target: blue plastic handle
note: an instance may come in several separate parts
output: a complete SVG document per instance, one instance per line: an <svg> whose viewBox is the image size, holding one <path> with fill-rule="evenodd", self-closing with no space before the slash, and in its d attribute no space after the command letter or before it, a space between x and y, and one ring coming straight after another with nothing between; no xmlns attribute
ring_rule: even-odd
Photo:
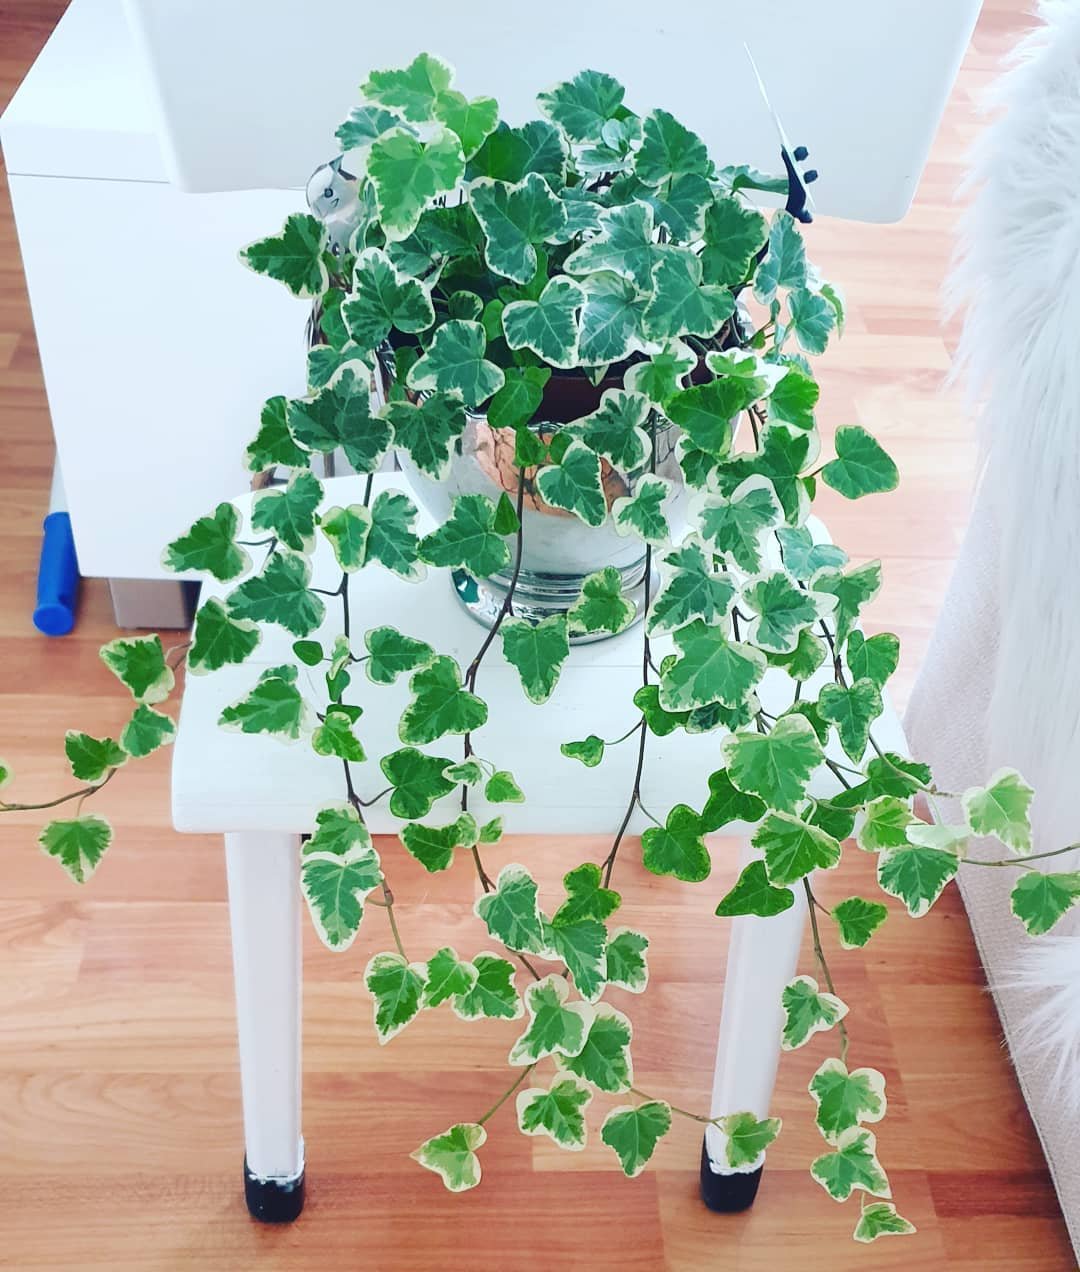
<svg viewBox="0 0 1080 1272"><path fill-rule="evenodd" d="M48 513L43 522L43 535L37 586L37 602L33 615L34 626L41 632L49 636L61 636L69 633L74 625L79 583L79 572L69 514L65 510Z"/></svg>

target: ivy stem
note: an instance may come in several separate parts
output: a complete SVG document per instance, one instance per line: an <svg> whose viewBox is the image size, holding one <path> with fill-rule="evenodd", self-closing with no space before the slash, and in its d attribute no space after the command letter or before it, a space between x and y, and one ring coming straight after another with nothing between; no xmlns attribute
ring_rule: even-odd
<svg viewBox="0 0 1080 1272"><path fill-rule="evenodd" d="M0 800L0 811L6 812L48 809L73 800L84 800L98 791L108 783L117 772L117 768L111 768L100 782L88 785L75 791L52 800L39 803L7 803Z"/></svg>
<svg viewBox="0 0 1080 1272"><path fill-rule="evenodd" d="M1016 858L990 861L967 857L960 858L963 864L997 868L1011 867L1028 868L1028 862L1050 858L1077 851L1080 847L1080 843L1073 843L1055 850L1032 854L1023 858Z"/></svg>
<svg viewBox="0 0 1080 1272"><path fill-rule="evenodd" d="M523 1083L535 1068L536 1062L523 1069L513 1083L483 1115L477 1119L477 1124L482 1125L486 1123L513 1094Z"/></svg>
<svg viewBox="0 0 1080 1272"><path fill-rule="evenodd" d="M824 953L816 911L821 906L814 894L808 877L804 877L802 881L806 895L814 950L817 962L829 992L836 997L836 991L832 976ZM836 1022L840 1039L840 1059L846 1066L849 1042L849 1035L843 1019Z"/></svg>
<svg viewBox="0 0 1080 1272"><path fill-rule="evenodd" d="M661 1101L667 1103L672 1112L678 1115L702 1124L719 1126L719 1120L692 1112L681 1108L667 1101ZM659 1101L657 1097L652 1096L636 1087L630 1086L631 1093L646 1101Z"/></svg>

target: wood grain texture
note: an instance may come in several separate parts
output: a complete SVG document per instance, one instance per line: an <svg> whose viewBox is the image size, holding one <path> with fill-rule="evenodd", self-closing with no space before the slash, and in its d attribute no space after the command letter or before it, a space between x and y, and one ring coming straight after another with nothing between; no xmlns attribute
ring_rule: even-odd
<svg viewBox="0 0 1080 1272"><path fill-rule="evenodd" d="M442 1011L421 1018L386 1049L375 1046L360 976L368 954L387 941L379 913L349 956L332 956L307 937L305 1011L305 1124L311 1200L297 1225L280 1231L250 1224L240 1196L241 1131L222 851L214 839L173 835L168 822L168 757L160 755L114 783L98 801L117 826L117 844L92 886L79 891L34 848L35 816L6 817L0 831L6 869L0 920L0 1267L90 1272L366 1267L388 1272L464 1267L479 1272L585 1268L656 1272L949 1268L955 1272L1062 1272L1075 1266L1043 1159L1014 1078L955 888L920 924L894 919L865 952L837 959L840 988L860 1003L852 1018L852 1059L886 1072L892 1106L879 1137L898 1201L922 1234L865 1249L850 1242L856 1205L833 1206L804 1170L819 1147L804 1086L827 1048L819 1040L783 1063L775 1110L788 1122L751 1213L726 1219L707 1213L696 1198L699 1128L682 1121L639 1180L622 1180L595 1134L585 1152L570 1156L516 1134L508 1108L491 1123L482 1188L454 1198L404 1155L421 1138L487 1107L506 1082L503 1059L516 1026L472 1027ZM970 421L942 387L957 329L939 326L939 290L951 244L962 155L979 127L973 102L1028 19L1022 0L989 0L912 212L899 227L819 223L808 234L813 256L848 293L849 333L822 363L825 428L858 421L882 437L902 468L900 493L851 506L824 490L820 505L838 541L884 559L886 582L869 624L899 631L904 646L897 695L902 703L924 651L966 517L974 451ZM95 650L114 634L103 584L87 584L75 635L49 642L29 626L36 558L52 463L48 413L7 199L0 213L0 750L18 763L21 796L46 796L63 777L62 729L75 724L102 734L121 725L126 710ZM626 923L642 922L652 935L653 984L645 1003L634 1002L638 1084L687 1106L705 1108L711 1079L728 929L711 911L735 872L735 844L718 840L714 878L697 890L645 874L632 843L619 870ZM420 952L444 943L479 949L470 911L475 886L465 869L434 879L392 853L405 943ZM6 101L63 8L56 0L6 0L0 11L0 98ZM491 853L490 867L516 857L534 863L545 886L604 843L524 840ZM856 853L821 885L826 902L871 888L868 858Z"/></svg>

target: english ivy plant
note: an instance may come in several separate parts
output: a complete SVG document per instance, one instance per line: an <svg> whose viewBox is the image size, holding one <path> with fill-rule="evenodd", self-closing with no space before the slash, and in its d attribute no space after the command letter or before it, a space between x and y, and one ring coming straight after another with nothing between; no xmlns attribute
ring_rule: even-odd
<svg viewBox="0 0 1080 1272"><path fill-rule="evenodd" d="M95 872L113 836L107 820L82 808L125 764L171 742L175 724L163 709L181 656L193 675L245 663L275 625L293 637L291 660L252 675L246 694L221 713L223 727L299 740L342 770L342 800L321 810L302 854L302 887L316 931L330 949L347 951L373 902L387 915L390 941L364 971L378 1042L388 1044L423 1011L519 1022L508 1087L485 1113L435 1134L411 1154L455 1192L478 1185L489 1119L514 1095L519 1129L573 1152L586 1146L593 1101L605 1107L599 1136L628 1177L639 1173L680 1115L717 1127L730 1170L754 1169L781 1126L736 1109L717 1119L680 1109L635 1085L629 1003L648 986L648 935L620 924L615 872L635 810L653 823L640 838L645 868L699 886L719 916L782 914L802 891L809 905L818 977L798 976L783 990L783 1049L797 1049L819 1034L837 1041L808 1088L823 1147L809 1171L833 1200L863 1194L857 1241L914 1231L896 1209L871 1129L887 1110L884 1075L848 1065L847 1004L838 993L825 945L864 948L889 914L879 899L851 896L830 909L814 896L814 872L836 868L847 844L876 856L879 887L918 919L963 865L1018 868L1012 913L1037 937L1080 900L1080 873L1039 870L1028 821L1032 790L1010 769L962 795L963 825L926 825L913 811L916 796L939 796L928 767L881 748L873 732L899 652L895 635L863 636L858 617L882 583L878 563L851 567L842 549L816 541L805 524L819 482L853 500L896 487L897 467L864 428L840 427L826 459L814 417L819 393L809 361L844 324L842 298L809 263L795 218L755 207L754 191L785 191L787 180L714 164L700 138L662 108L637 116L616 79L589 69L538 97L542 117L516 127L500 121L492 98L465 98L443 61L423 53L407 67L372 73L337 136L357 182L355 225L343 246L315 216L300 214L241 254L248 265L314 302L316 321L304 397L269 399L246 457L250 471L284 479L254 495L252 522L261 539L242 539L237 508L224 502L167 546L166 565L229 584L227 595L201 604L190 643L167 653L157 636L116 639L101 655L132 696L132 715L117 740L70 731L64 745L78 789L36 807L75 806L42 828L39 843L79 883ZM513 590L470 665L386 624L358 631L349 600L373 565L417 581L433 566L518 576L526 484L535 500L641 541L651 586L641 631L642 674L621 739L567 738L561 752L592 769L618 744L637 747L636 776L609 852L566 873L561 890L543 895L527 865L507 864L492 879L483 853L503 835L500 816L479 822L472 799L505 805L525 798L517 777L472 743L490 710L477 688L482 661L497 640L529 703L548 701L571 654L570 636L621 633L636 617L612 568L591 575L570 610L534 624L512 613ZM406 490L373 491L372 475L395 449L435 482L444 478L471 411L483 411L514 447L518 487L498 500L463 494L431 534L417 533L418 510ZM419 950L400 933L388 879L402 851L431 872L472 867L482 885L470 947ZM638 799L650 734L697 733L717 764L696 807L678 803L657 818ZM581 419L538 430L551 376L618 379ZM404 680L410 690L393 751L369 755L362 711L380 711L380 688ZM688 528L669 521L669 482L654 472L658 426L679 428L678 461L691 496ZM718 897L708 833L749 828L757 856ZM339 449L367 483L360 503L326 508L319 460ZM363 814L379 798L401 824L395 848L376 851ZM313 589L309 557L321 535L342 569L337 589ZM787 673L792 700L768 712L756 692L769 668ZM638 474L633 495L608 502L605 467ZM1006 855L972 860L969 836L996 837ZM432 814L437 801L460 790L454 820ZM373 405L372 378L385 377L382 404ZM313 637L337 613L335 636Z"/></svg>

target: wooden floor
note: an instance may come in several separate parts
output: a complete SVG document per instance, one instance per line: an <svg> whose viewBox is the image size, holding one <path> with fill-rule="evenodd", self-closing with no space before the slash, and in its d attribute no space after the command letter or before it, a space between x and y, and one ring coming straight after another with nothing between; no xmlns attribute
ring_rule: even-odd
<svg viewBox="0 0 1080 1272"><path fill-rule="evenodd" d="M120 1270L289 1268L527 1272L584 1268L633 1270L952 1269L956 1272L1058 1272L1076 1267L1034 1132L1017 1089L955 888L918 924L894 918L866 953L839 960L839 988L860 1004L852 1016L852 1060L886 1073L892 1106L878 1138L900 1207L921 1228L918 1238L862 1248L850 1242L856 1203L836 1207L805 1174L818 1145L804 1088L825 1044L786 1058L775 1105L787 1124L752 1212L728 1219L706 1213L696 1198L698 1131L679 1124L649 1171L632 1183L615 1174L602 1145L568 1156L517 1134L509 1107L491 1123L482 1188L456 1199L404 1154L429 1133L477 1114L505 1084L504 1053L515 1028L470 1027L441 1012L421 1019L385 1050L374 1045L360 974L373 943L386 944L377 913L363 942L344 958L307 948L305 1115L311 1199L300 1223L280 1231L249 1223L240 1195L241 1137L222 856L216 841L170 831L166 758L119 779L98 801L116 824L118 843L93 884L80 892L34 846L35 819L4 818L0 836L6 875L0 901L0 1268ZM904 474L900 494L850 507L824 493L822 503L837 540L886 561L886 583L871 622L900 632L904 649L898 696L903 700L919 665L963 526L973 464L972 427L941 386L956 331L938 329L938 291L950 249L962 155L978 126L972 102L1026 22L1027 0L989 0L912 213L900 227L818 224L809 234L813 254L852 302L848 336L824 364L824 417L829 426L858 421L879 434ZM102 733L118 728L125 709L95 651L113 632L103 584L88 583L76 634L50 643L29 626L39 528L52 463L48 416L9 206L0 198L0 753L18 765L23 797L46 796L62 777L61 731L74 724ZM638 1084L685 1106L707 1105L728 931L711 911L734 867L734 844L720 843L716 884L704 892L646 875L631 857L620 869L627 923L639 918L652 934L654 985L636 1011ZM403 929L426 947L457 939L463 949L473 882L465 870L434 879L394 861ZM0 8L0 96L5 102L64 6L56 0L4 0ZM549 883L601 843L517 842L511 851ZM823 885L834 899L871 886L865 856L857 853ZM662 918L642 914L663 898Z"/></svg>

